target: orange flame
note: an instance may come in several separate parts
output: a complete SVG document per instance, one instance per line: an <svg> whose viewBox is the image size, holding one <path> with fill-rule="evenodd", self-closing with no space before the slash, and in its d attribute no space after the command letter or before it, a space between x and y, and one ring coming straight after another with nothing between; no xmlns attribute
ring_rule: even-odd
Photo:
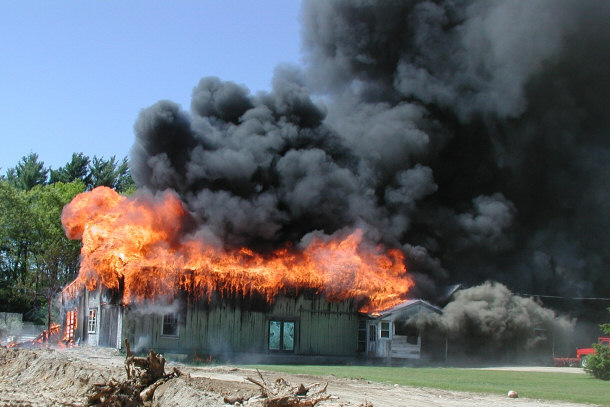
<svg viewBox="0 0 610 407"><path fill-rule="evenodd" d="M67 311L66 316L64 331L64 335L62 339L65 343L73 343L74 341L75 332L77 327L77 315L78 311L76 310Z"/></svg>
<svg viewBox="0 0 610 407"><path fill-rule="evenodd" d="M59 340L58 335L60 331L60 325L56 323L51 323L49 329L44 330L35 338L29 341L19 343L13 341L9 343L6 347L8 349L15 347L25 346L28 347L39 347L52 345L53 346L61 347L65 347Z"/></svg>
<svg viewBox="0 0 610 407"><path fill-rule="evenodd" d="M227 250L196 236L182 237L181 226L190 219L182 203L174 193L167 192L157 197L140 195L133 198L127 198L106 187L100 187L79 195L63 210L62 221L68 238L82 239L81 262L78 280L90 290L95 289L98 282L111 289L119 289L119 280L123 279L123 301L128 302L170 296L183 289L198 297L209 296L214 292L247 295L255 292L264 295L269 302L282 291L306 289L325 294L330 301L339 301L351 298L366 298L366 305L360 310L364 312L389 308L403 301L413 283L404 266L404 255L398 250L383 251L380 247L371 247L363 243L362 231L357 230L343 239L330 239L314 238L302 252L292 248L283 248L269 255L261 255L246 248Z"/></svg>
<svg viewBox="0 0 610 407"><path fill-rule="evenodd" d="M43 330L43 332L33 341L36 343L41 344L50 342L52 337L58 334L60 330L60 325L56 323L51 323L51 324L48 330Z"/></svg>

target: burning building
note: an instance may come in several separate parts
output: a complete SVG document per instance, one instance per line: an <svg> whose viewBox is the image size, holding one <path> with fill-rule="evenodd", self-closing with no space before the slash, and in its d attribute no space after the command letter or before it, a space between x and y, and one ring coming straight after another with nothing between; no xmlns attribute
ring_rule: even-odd
<svg viewBox="0 0 610 407"><path fill-rule="evenodd" d="M366 245L359 231L332 239L313 237L300 248L285 247L263 255L244 248L230 250L194 237L177 236L180 226L189 218L187 211L171 192L156 196L137 193L133 198L126 198L107 188L99 188L78 196L64 209L63 220L68 236L83 239L80 277L64 290L64 303L68 319L80 314L80 338L93 345L120 347L125 338L137 349L149 347L163 351L220 355L271 354L308 356L351 357L367 354L389 358L390 354L374 347L378 335L381 342L388 340L392 318L378 318L392 314L406 300L413 283L405 267L402 252ZM420 358L420 352L401 356ZM393 312L380 314L376 311L389 309Z"/></svg>
<svg viewBox="0 0 610 407"><path fill-rule="evenodd" d="M245 351L290 346L299 352L326 353L307 326L315 326L321 337L333 338L332 319L347 332L332 346L349 353L371 343L357 339L368 327L357 315L383 311L417 298L437 302L445 285L461 283L473 286L492 279L513 291L559 297L610 297L610 285L603 265L610 262L608 175L609 155L607 107L610 96L608 31L609 3L602 1L495 2L477 1L333 1L305 1L302 14L305 67L278 66L270 91L253 94L244 86L214 77L203 78L193 90L190 111L170 101L161 101L141 111L135 125L135 139L130 158L130 172L139 189L130 200L98 189L78 198L63 212L67 236L83 239L79 284L91 291L107 289L124 308L116 336L137 338L148 330L156 336L149 341L164 348L174 344L193 346L162 332L193 333L204 326L232 326L242 330L247 341L240 345L229 335L216 334L214 342ZM507 347L518 338L525 347L534 327L555 317L515 300L515 313L505 313L505 291L486 283L462 299L440 325L469 339L475 321L513 331L493 340ZM128 316L135 306L164 297L169 305L179 300L181 317ZM381 324L375 332L411 337ZM489 329L479 332L482 344L494 333ZM79 311L83 323L89 311ZM326 322L311 322L323 314Z"/></svg>

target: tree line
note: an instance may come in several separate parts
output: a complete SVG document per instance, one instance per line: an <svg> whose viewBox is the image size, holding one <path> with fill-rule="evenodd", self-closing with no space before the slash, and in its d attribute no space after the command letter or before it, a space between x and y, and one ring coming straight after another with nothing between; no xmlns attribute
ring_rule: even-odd
<svg viewBox="0 0 610 407"><path fill-rule="evenodd" d="M121 192L127 192L136 188L130 174L126 157L119 162L114 155L108 159L96 157L90 158L82 153L73 153L70 162L56 170L44 167L44 162L40 161L38 154L31 153L21 158L16 166L8 169L5 175L0 175L0 181L5 181L21 190L29 190L39 185L53 185L59 182L68 183L78 180L82 181L87 190L100 186L106 186Z"/></svg>
<svg viewBox="0 0 610 407"><path fill-rule="evenodd" d="M136 189L130 174L126 158L119 160L114 156L109 159L87 156L82 153L74 153L70 161L56 170L47 168L35 152L24 157L13 167L0 176L0 311L24 313L24 319L41 324L51 324L53 304L62 287L76 277L79 264L80 242L67 239L61 224L61 211L77 194L101 186L107 186L127 195Z"/></svg>

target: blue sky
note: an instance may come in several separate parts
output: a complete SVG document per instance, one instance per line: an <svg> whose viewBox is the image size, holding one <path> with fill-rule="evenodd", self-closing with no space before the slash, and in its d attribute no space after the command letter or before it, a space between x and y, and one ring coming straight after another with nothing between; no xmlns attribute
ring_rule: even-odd
<svg viewBox="0 0 610 407"><path fill-rule="evenodd" d="M300 64L300 2L284 0L170 1L141 0L119 1L7 1L1 1L0 27L0 173L15 165L22 156L34 151L47 166L57 168L69 161L73 152L106 157L128 155L133 141L133 125L140 110L162 99L173 100L189 110L191 91L202 77L215 76L247 86L253 92L269 89L274 68L281 63Z"/></svg>

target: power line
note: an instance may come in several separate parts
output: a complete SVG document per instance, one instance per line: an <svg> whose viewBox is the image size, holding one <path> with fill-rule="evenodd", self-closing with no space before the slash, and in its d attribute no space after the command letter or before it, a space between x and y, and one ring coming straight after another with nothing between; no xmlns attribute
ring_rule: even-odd
<svg viewBox="0 0 610 407"><path fill-rule="evenodd" d="M573 297L561 296L549 295L527 294L519 294L519 295L532 297L547 298L559 299L574 300L587 300L606 301L610 301L610 298L596 297Z"/></svg>

